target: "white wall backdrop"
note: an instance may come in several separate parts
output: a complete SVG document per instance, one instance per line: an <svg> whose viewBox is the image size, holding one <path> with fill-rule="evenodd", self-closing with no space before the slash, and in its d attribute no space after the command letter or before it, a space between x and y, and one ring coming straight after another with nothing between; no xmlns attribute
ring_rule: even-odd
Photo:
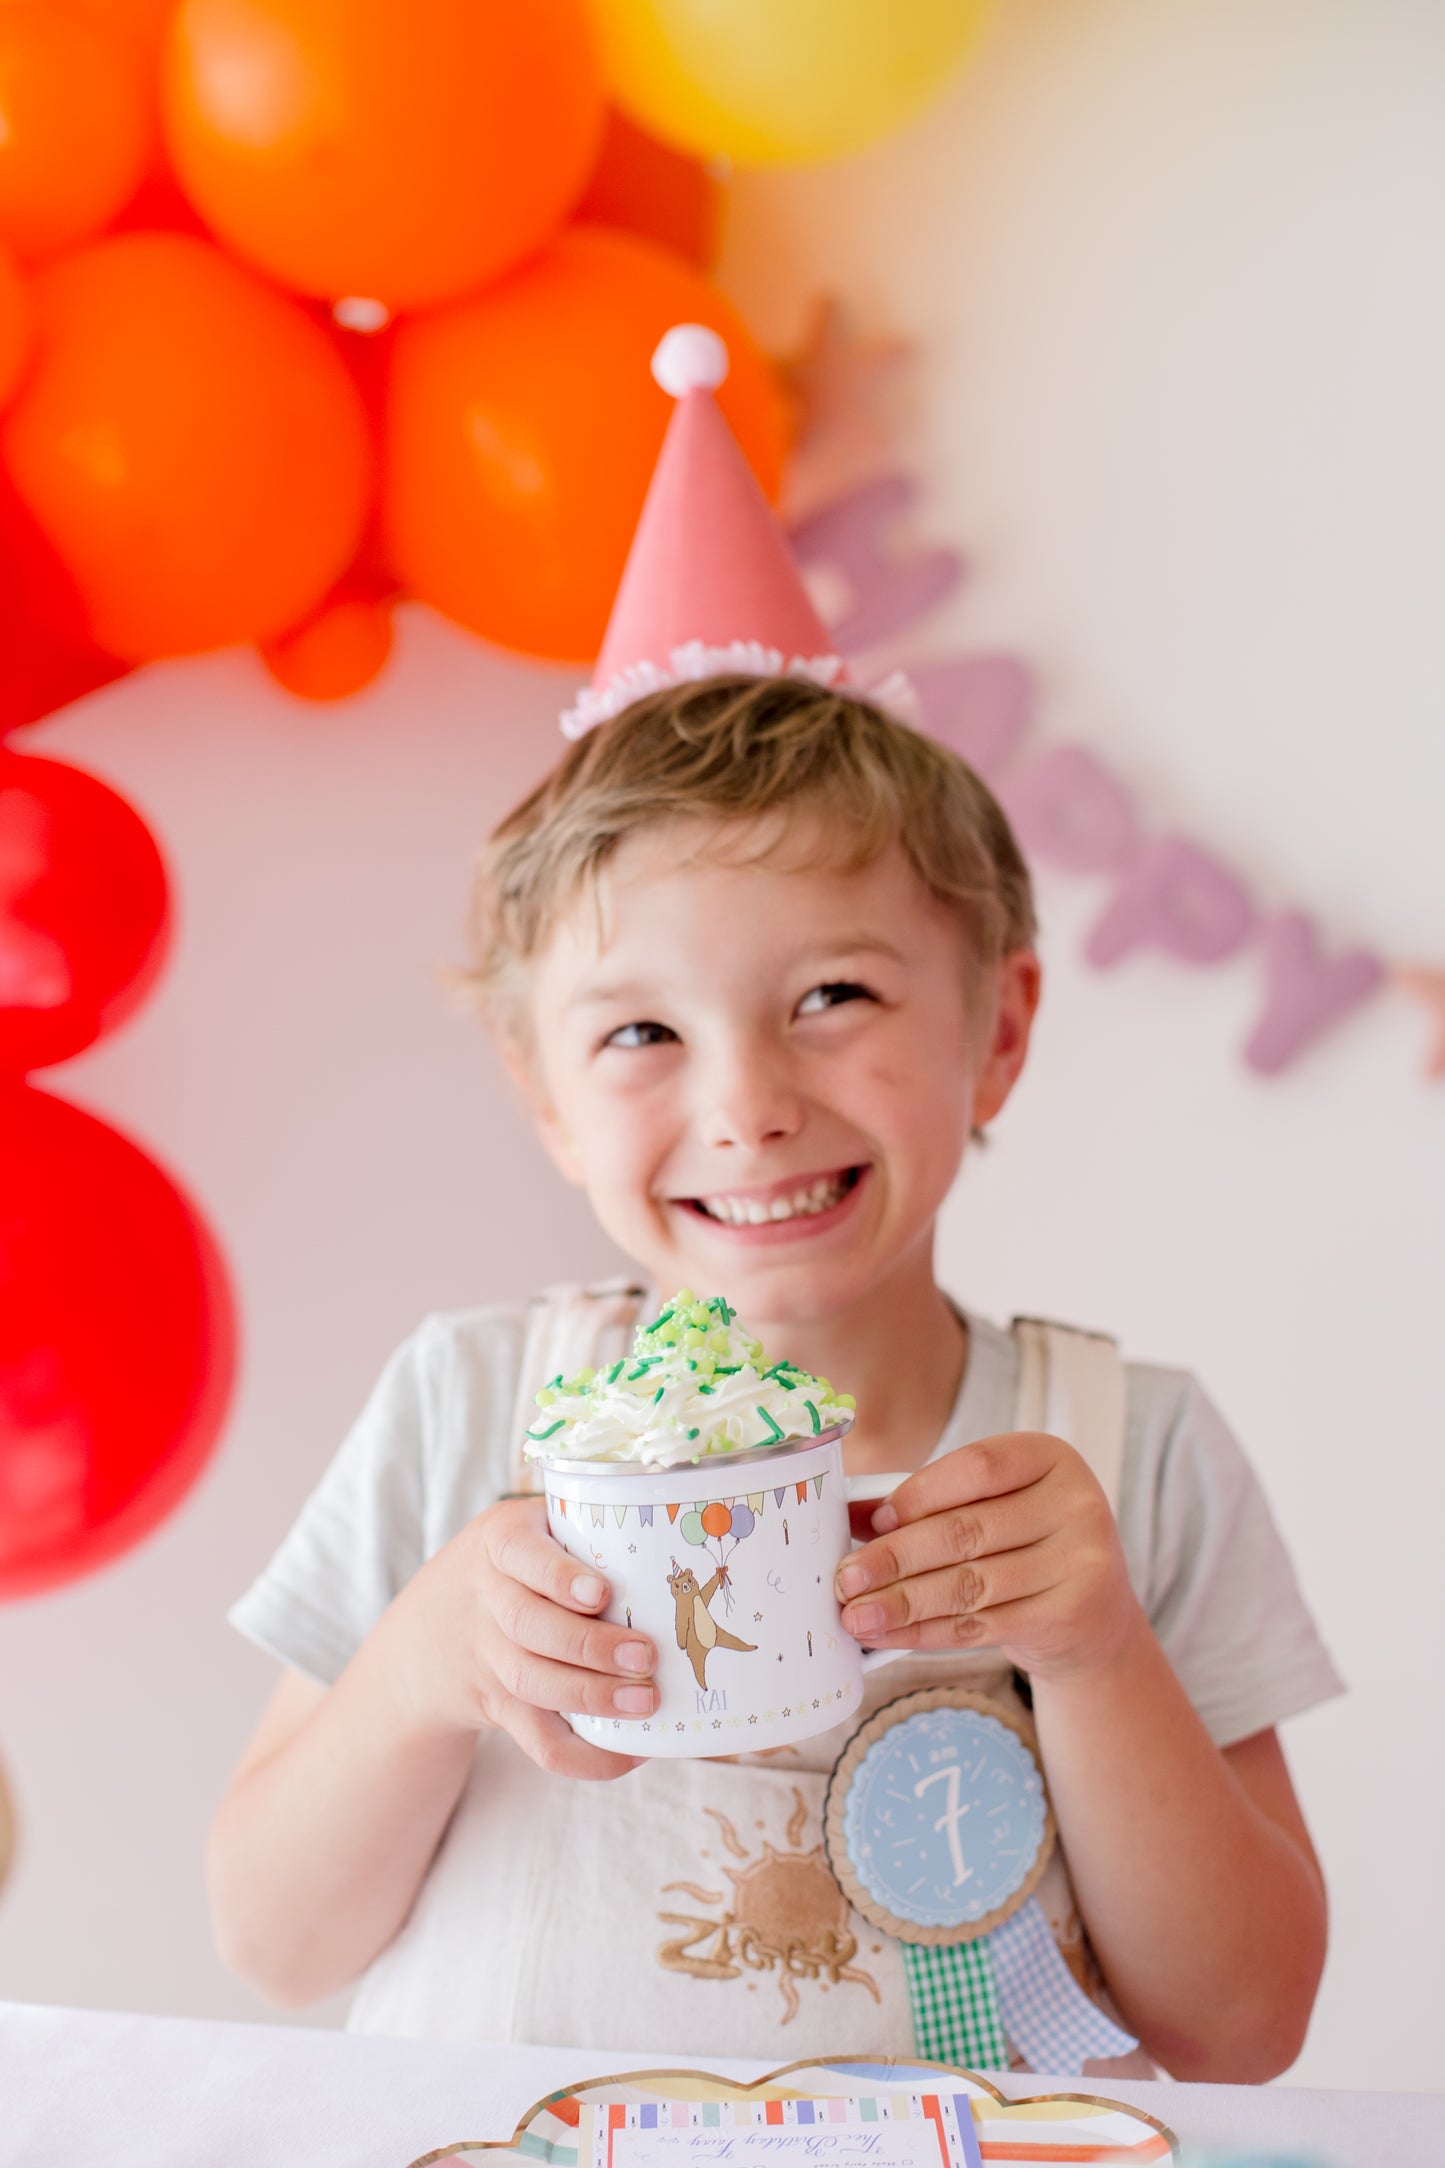
<svg viewBox="0 0 1445 2168"><path fill-rule="evenodd" d="M966 548L973 578L932 635L937 646L1012 646L1040 672L1039 737L1083 740L1129 778L1149 812L1210 840L1271 904L1312 908L1329 934L1405 957L1445 956L1439 841L1445 532L1445 14L1427 0L1007 0L976 70L911 134L844 168L739 181L724 277L766 338L785 346L824 285L922 350L899 449L928 482L919 532ZM156 670L97 696L27 742L92 767L134 798L165 842L180 891L180 939L166 978L126 1032L50 1080L152 1146L204 1201L233 1262L243 1306L243 1379L224 1447L192 1499L141 1551L78 1587L0 1613L0 1749L18 1798L23 1852L0 1902L0 1996L222 2015L263 2014L210 1956L199 1884L202 1829L271 1677L219 1617L289 1520L391 1346L423 1312L612 1264L580 1201L547 1171L472 1023L448 1012L436 971L455 956L468 856L479 834L551 759L559 683L408 610L388 679L338 712L296 706L239 655ZM1061 879L1044 886L1049 993L1032 1073L948 1210L942 1255L959 1293L1001 1316L1023 1307L1117 1330L1130 1352L1195 1366L1252 1448L1353 1696L1295 1726L1287 1741L1332 1883L1331 1965L1299 2081L1445 2086L1439 1655L1445 1641L1437 1531L1445 1518L1445 1091L1421 1083L1426 1018L1388 995L1274 1084L1248 1078L1233 1052L1252 1019L1253 965L1196 973L1139 960L1099 976L1076 961L1099 889Z"/></svg>

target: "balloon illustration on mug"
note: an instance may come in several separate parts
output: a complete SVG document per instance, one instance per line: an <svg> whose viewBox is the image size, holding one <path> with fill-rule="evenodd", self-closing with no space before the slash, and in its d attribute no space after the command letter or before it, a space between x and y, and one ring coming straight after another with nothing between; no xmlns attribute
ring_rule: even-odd
<svg viewBox="0 0 1445 2168"><path fill-rule="evenodd" d="M757 1522L752 1508L743 1500L728 1502L714 1500L699 1508L695 1506L682 1514L677 1523L678 1532L687 1545L703 1548L716 1560L725 1613L731 1613L733 1601L727 1562L739 1543L752 1534Z"/></svg>

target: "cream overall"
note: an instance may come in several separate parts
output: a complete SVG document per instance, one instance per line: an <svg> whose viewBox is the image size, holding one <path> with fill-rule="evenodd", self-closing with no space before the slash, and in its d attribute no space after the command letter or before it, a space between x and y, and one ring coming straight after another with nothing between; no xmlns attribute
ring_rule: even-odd
<svg viewBox="0 0 1445 2168"><path fill-rule="evenodd" d="M1026 1716L1014 1667L987 1651L901 1658L869 1677L862 1706L838 1729L764 1756L647 1762L618 1782L566 1782L543 1772L501 1731L484 1735L465 1791L405 1928L362 1981L349 2020L353 2028L485 2039L787 2059L868 2051L908 2056L916 2045L901 1947L852 1910L827 1867L819 1821L827 1778L853 1730L879 1707L920 1686L959 1682ZM1124 1371L1111 1341L1031 1321L1016 1322L1022 1360L1015 1426L1065 1436L1088 1461L1112 1505L1117 1503L1124 1435ZM512 1432L521 1441L537 1386L554 1374L611 1362L628 1348L642 1297L637 1289L554 1289L531 1307ZM1062 1848L1057 1846L1037 1894L1069 1967L1085 1990L1108 2009L1073 1900ZM476 1944L427 1933L434 1907L476 1922ZM1089 2069L1151 2072L1140 2052ZM518 1455L515 1488L536 1490L536 1470Z"/></svg>

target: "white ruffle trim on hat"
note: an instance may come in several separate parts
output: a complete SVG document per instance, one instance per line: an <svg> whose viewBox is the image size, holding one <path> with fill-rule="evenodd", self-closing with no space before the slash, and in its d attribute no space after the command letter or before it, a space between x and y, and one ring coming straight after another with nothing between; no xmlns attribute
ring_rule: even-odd
<svg viewBox="0 0 1445 2168"><path fill-rule="evenodd" d="M650 693L724 674L800 679L826 688L853 689L900 721L916 728L920 719L918 700L904 672L895 670L872 688L853 687L845 661L837 656L785 659L782 651L744 640L724 646L710 646L695 640L671 651L668 669L646 659L629 665L601 688L587 686L560 719L563 734L574 741Z"/></svg>

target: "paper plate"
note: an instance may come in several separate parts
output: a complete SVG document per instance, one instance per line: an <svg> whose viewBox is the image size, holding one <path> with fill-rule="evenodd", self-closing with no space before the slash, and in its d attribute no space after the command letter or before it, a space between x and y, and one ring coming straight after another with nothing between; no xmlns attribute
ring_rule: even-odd
<svg viewBox="0 0 1445 2168"><path fill-rule="evenodd" d="M682 2100L727 2100L885 2092L936 2093L944 2076L953 2092L969 2095L982 2161L1009 2164L1009 2168L1057 2168L1060 2163L1157 2163L1178 2159L1178 2141L1165 2125L1138 2108L1092 2094L1050 2094L1010 2102L979 2075L926 2061L837 2060L784 2066L747 2086L694 2071L646 2070L587 2080L551 2094L527 2111L508 2140L456 2140L418 2157L407 2168L449 2162L499 2168L502 2157L548 2164L548 2168L578 2168L579 2105Z"/></svg>

